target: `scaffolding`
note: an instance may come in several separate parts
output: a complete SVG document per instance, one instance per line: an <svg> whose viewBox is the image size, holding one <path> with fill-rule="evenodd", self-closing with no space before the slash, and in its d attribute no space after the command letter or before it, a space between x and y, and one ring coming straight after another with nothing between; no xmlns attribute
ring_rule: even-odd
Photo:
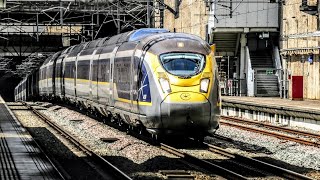
<svg viewBox="0 0 320 180"><path fill-rule="evenodd" d="M163 24L163 12L165 8L170 8L165 5L162 0L66 0L50 0L46 1L32 0L7 0L5 4L0 4L0 57L4 57L0 61L0 71L8 71L3 67L10 67L18 65L14 73L22 76L31 70L26 67L33 67L33 63L37 65L42 56L38 54L46 54L60 50L68 46L91 40L141 28L149 27L162 28ZM11 65L7 66L7 61L11 61Z"/></svg>

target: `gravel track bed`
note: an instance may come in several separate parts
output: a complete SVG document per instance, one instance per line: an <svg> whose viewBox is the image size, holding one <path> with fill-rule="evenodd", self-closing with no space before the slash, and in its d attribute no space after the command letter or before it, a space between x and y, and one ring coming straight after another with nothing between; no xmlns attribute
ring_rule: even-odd
<svg viewBox="0 0 320 180"><path fill-rule="evenodd" d="M226 149L232 152L255 158L301 173L316 179L320 179L320 148L311 146L302 145L298 143L290 141L284 140L248 131L243 130L229 126L221 125L219 129L216 134L233 139L233 142L230 142L216 138L208 137L206 138L206 142Z"/></svg>
<svg viewBox="0 0 320 180"><path fill-rule="evenodd" d="M281 179L281 178L273 176L273 175L264 171L261 171L245 164L239 164L239 162L235 160L233 160L219 154L206 150L180 149L182 151L189 154L194 156L200 159L203 159L223 167L225 168L233 171L251 179ZM268 176L264 177L263 177L266 173L267 175Z"/></svg>
<svg viewBox="0 0 320 180"><path fill-rule="evenodd" d="M40 110L40 112L44 114L61 127L72 134L84 144L100 155L104 157L112 163L135 179L163 179L167 178L160 173L161 170L185 170L195 177L195 179L220 179L222 178L197 167L185 164L177 157L145 142L137 139L123 132L106 125L78 112L60 106L54 105L54 106L47 104L44 105L41 103L40 107L44 107L49 107L45 110ZM117 138L117 141L110 143L104 142L99 138ZM39 107L33 106L38 109Z"/></svg>
<svg viewBox="0 0 320 180"><path fill-rule="evenodd" d="M37 142L41 145L43 150L51 157L49 158L54 158L54 162L59 162L58 169L63 168L65 172L73 178L71 179L100 179L104 178L98 174L89 166L83 160L84 154L76 149L75 147L71 145L66 141L64 137L60 136L56 131L51 128L40 119L33 112L24 110L12 110L15 115L20 122L30 133Z"/></svg>

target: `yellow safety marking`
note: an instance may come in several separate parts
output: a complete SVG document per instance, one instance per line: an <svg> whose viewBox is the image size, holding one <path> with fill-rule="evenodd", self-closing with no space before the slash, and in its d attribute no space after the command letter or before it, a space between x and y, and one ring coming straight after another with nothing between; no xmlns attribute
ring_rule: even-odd
<svg viewBox="0 0 320 180"><path fill-rule="evenodd" d="M97 85L95 84L104 85L109 85L111 83L107 82L96 81L92 81L92 85L93 84Z"/></svg>
<svg viewBox="0 0 320 180"><path fill-rule="evenodd" d="M76 79L77 82L89 83L90 81L91 80L83 79Z"/></svg>
<svg viewBox="0 0 320 180"><path fill-rule="evenodd" d="M152 106L152 102L148 102L138 101L139 102L135 101L132 101L133 104L138 105L136 104L147 106ZM131 103L131 100L122 98L119 98L115 100L126 103Z"/></svg>
<svg viewBox="0 0 320 180"><path fill-rule="evenodd" d="M63 78L66 80L73 80L74 82L74 78Z"/></svg>

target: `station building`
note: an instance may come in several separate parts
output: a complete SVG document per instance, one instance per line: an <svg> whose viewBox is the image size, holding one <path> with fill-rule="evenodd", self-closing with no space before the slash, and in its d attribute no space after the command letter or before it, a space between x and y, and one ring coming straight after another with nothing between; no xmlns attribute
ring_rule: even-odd
<svg viewBox="0 0 320 180"><path fill-rule="evenodd" d="M175 14L168 10L164 11L164 28L177 32L183 32L197 35L206 40L211 44L216 44L216 56L219 67L221 89L223 95L248 96L277 97L295 99L320 99L319 54L319 40L320 32L317 31L319 24L317 19L318 9L318 5L317 0L301 0L279 1L270 0L256 1L199 1L195 0L183 1L172 1L166 0L165 2L168 6L176 8L179 13Z"/></svg>
<svg viewBox="0 0 320 180"><path fill-rule="evenodd" d="M285 81L284 82L288 90L287 97L291 99L298 95L298 98L311 99L320 99L320 78L319 55L319 39L320 33L319 28L319 24L317 15L319 11L317 0L310 0L306 1L296 0L291 0L284 4L282 9L283 15L282 19L281 44L282 45L281 52L283 59L283 65Z"/></svg>

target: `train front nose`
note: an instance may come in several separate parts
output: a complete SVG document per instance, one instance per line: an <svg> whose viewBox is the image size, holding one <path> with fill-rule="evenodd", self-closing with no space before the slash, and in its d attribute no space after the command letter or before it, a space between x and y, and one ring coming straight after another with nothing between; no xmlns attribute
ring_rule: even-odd
<svg viewBox="0 0 320 180"><path fill-rule="evenodd" d="M170 134L170 131L175 132L187 133L188 134L196 133L197 130L201 131L211 129L212 126L214 126L211 121L212 117L211 111L210 104L206 97L199 93L191 92L175 92L177 93L172 93L167 96L161 104L160 109L161 107L161 119L163 128L168 130L165 132Z"/></svg>

